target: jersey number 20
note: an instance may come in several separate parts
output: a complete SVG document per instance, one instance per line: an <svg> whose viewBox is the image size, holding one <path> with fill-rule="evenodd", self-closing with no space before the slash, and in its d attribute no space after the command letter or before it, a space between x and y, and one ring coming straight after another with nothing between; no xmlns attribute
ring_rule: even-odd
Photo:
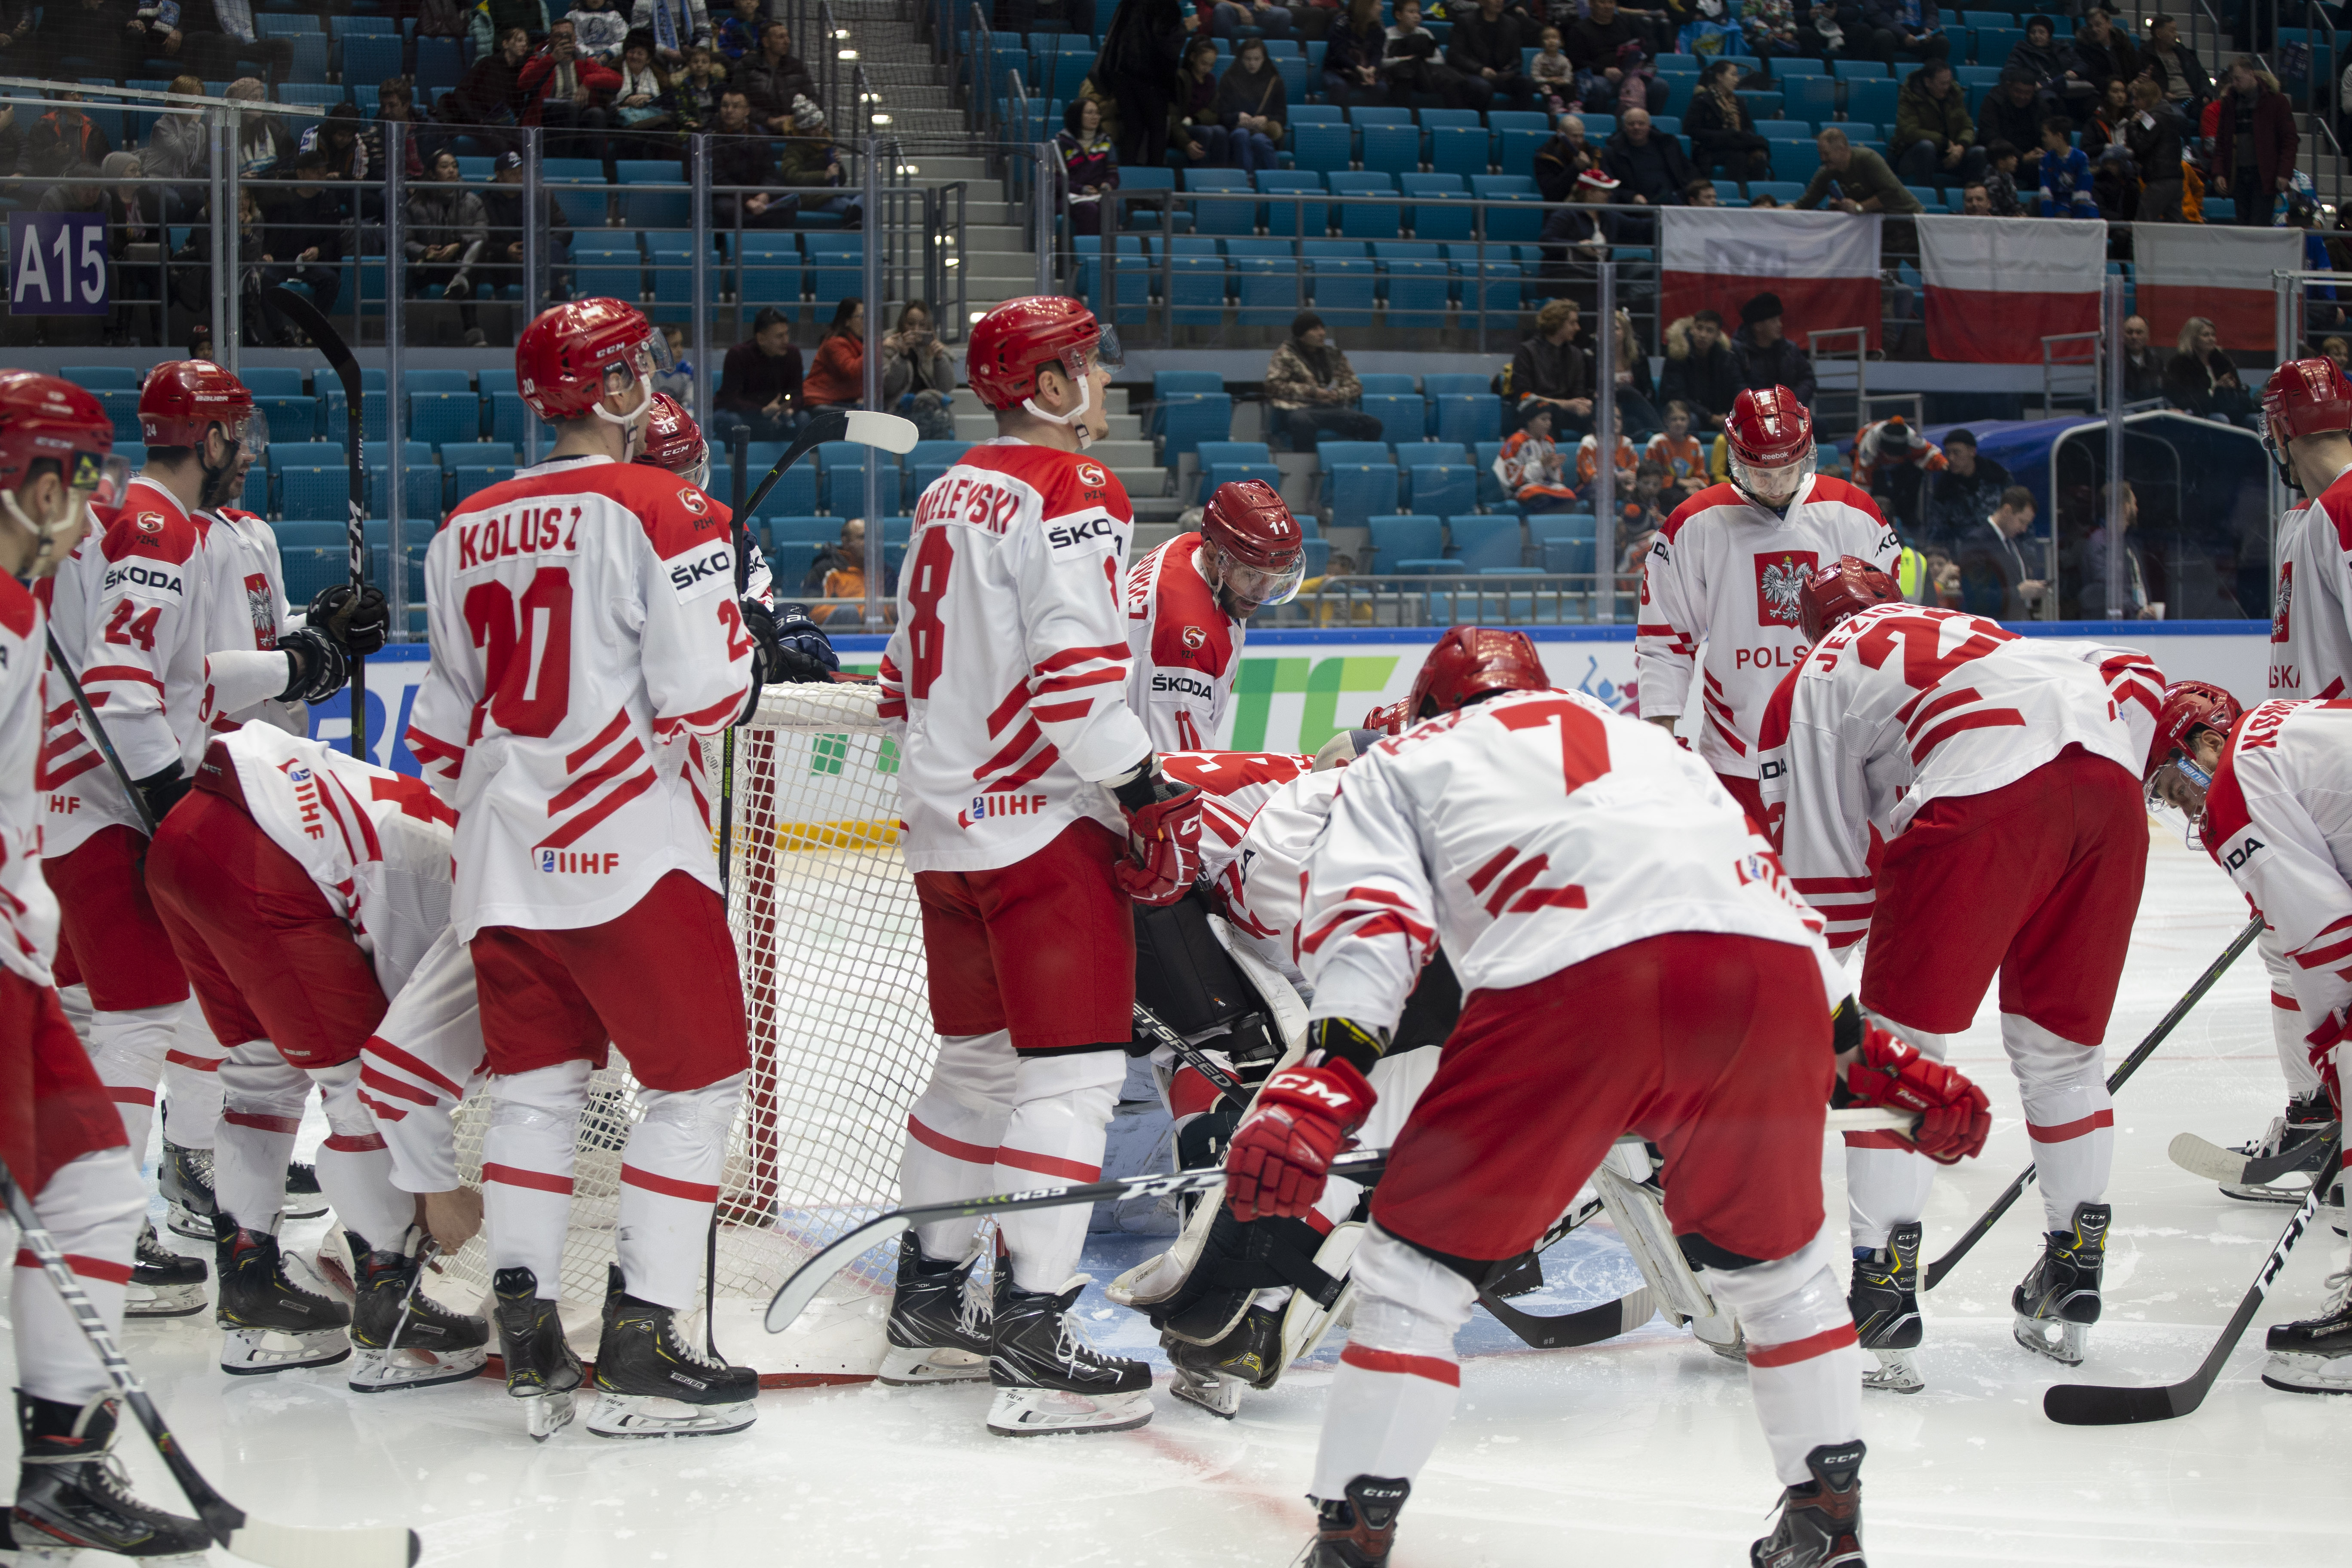
<svg viewBox="0 0 2352 1568"><path fill-rule="evenodd" d="M518 601L506 584L493 580L478 584L467 592L463 611L475 646L485 649L484 686L489 694L489 716L501 728L514 735L542 738L551 735L568 711L573 586L567 568L545 567L536 572Z"/></svg>

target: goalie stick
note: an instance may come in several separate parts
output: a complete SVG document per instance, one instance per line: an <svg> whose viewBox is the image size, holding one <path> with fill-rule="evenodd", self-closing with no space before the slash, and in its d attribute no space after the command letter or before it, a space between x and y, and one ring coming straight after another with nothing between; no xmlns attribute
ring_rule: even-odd
<svg viewBox="0 0 2352 1568"><path fill-rule="evenodd" d="M77 672L57 640L52 625L44 619L44 627L51 665L65 681L91 738L122 788L147 837L152 840L158 826L144 797L132 780L81 685Z"/></svg>
<svg viewBox="0 0 2352 1568"><path fill-rule="evenodd" d="M1183 1040L1147 1005L1138 1001L1131 1005L1135 1026L1206 1079L1237 1111L1246 1111L1255 1092L1213 1061L1205 1053Z"/></svg>
<svg viewBox="0 0 2352 1568"><path fill-rule="evenodd" d="M2126 1081L2259 935L2263 923L2260 916L2253 918L2107 1079L2105 1087L2110 1095ZM2036 1179L2037 1168L2030 1163L1948 1252L1932 1262L1922 1273L1922 1289L1932 1290L1990 1229Z"/></svg>
<svg viewBox="0 0 2352 1568"><path fill-rule="evenodd" d="M2071 1426L2103 1426L2148 1423L2187 1415L2199 1408L2263 1301L2291 1251L2315 1214L2320 1196L2341 1166L2341 1134L2328 1142L2311 1191L2305 1196L2220 1337L2196 1372L2182 1382L2151 1388L2058 1384L2044 1390L2044 1413L2052 1421Z"/></svg>
<svg viewBox="0 0 2352 1568"><path fill-rule="evenodd" d="M310 299L281 285L268 290L268 302L305 334L326 359L342 386L346 402L346 441L349 468L348 534L350 580L355 594L366 586L368 558L364 527L367 515L367 482L362 447L364 411L362 373L349 347ZM353 652L348 655L351 753L355 759L367 760L364 658ZM388 467L389 482L399 482L397 462Z"/></svg>
<svg viewBox="0 0 2352 1568"><path fill-rule="evenodd" d="M266 1568L414 1568L422 1550L415 1531L399 1526L323 1529L284 1525L251 1518L220 1495L194 1467L126 1359L54 1239L46 1229L11 1172L0 1162L0 1198L19 1231L19 1244L33 1255L89 1342L122 1402L131 1409L208 1531L223 1549Z"/></svg>

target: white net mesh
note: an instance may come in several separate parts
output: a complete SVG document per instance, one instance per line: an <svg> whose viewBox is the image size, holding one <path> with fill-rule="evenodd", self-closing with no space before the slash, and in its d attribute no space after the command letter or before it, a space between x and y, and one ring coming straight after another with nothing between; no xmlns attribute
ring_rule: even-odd
<svg viewBox="0 0 2352 1568"><path fill-rule="evenodd" d="M934 1053L916 897L898 847L897 750L876 714L872 684L769 687L755 722L737 731L729 914L741 962L752 1068L733 1132L718 1210L717 1300L763 1306L792 1268L851 1226L895 1202L906 1115L929 1078ZM637 1112L635 1080L618 1054L594 1079L580 1131L561 1292L572 1309L601 1304L614 1242L622 1151ZM458 1113L458 1159L466 1181L478 1181L487 1101L477 1095ZM888 1293L896 1253L880 1248L845 1274L842 1285L872 1297ZM488 1290L488 1263L479 1237L446 1262L446 1274L459 1286ZM722 745L711 741L704 750L708 776L720 777ZM732 1353L757 1362L761 1346L737 1336Z"/></svg>

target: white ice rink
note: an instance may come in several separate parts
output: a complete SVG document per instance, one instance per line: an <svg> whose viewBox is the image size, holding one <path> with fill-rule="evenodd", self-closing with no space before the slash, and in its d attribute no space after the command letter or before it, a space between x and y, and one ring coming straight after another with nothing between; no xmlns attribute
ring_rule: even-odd
<svg viewBox="0 0 2352 1568"><path fill-rule="evenodd" d="M1307 1480L1335 1344L1227 1424L1159 1391L1154 1423L1128 1435L1006 1441L983 1432L986 1386L896 1392L875 1386L765 1394L750 1433L703 1441L600 1441L579 1425L535 1447L495 1382L375 1396L349 1392L341 1368L233 1380L216 1370L217 1332L208 1315L130 1330L130 1348L198 1466L243 1507L293 1523L408 1522L432 1564L775 1564L1286 1565L1309 1533ZM2248 1564L2262 1568L2352 1562L2352 1491L2345 1483L2352 1401L2291 1395L2259 1384L2263 1327L2314 1312L2345 1243L2324 1230L2304 1242L2204 1407L2189 1418L2139 1427L2068 1430L2044 1419L2040 1391L2053 1380L2168 1383L2195 1367L2290 1212L2231 1202L2166 1161L2167 1141L2184 1130L2226 1143L2258 1133L2283 1104L2260 961L2249 952L2120 1094L2105 1312L2081 1372L2070 1373L2012 1345L2007 1297L2036 1252L2041 1205L2031 1194L1939 1289L1927 1297L1926 1393L1864 1396L1866 1539L1872 1563ZM1481 1311L1465 1331L1461 1411L1405 1511L1396 1568L1743 1563L1777 1494L1740 1371L1658 1322L1631 1338L1573 1352L1528 1352ZM2110 1062L2126 1053L2242 926L2245 906L2207 858L2159 840L2110 1038ZM1990 1005L1953 1055L1991 1094L2000 1120L1985 1158L1937 1176L1925 1255L1937 1257L2028 1160L2026 1142ZM1612 1296L1638 1279L1614 1239L1596 1225L1547 1258L1552 1288L1522 1304L1549 1310ZM1092 1295L1097 1342L1158 1359L1148 1327ZM123 1446L147 1498L179 1504L158 1462L135 1432ZM1118 1237L1089 1252L1088 1270L1106 1280L1147 1248ZM1832 1213L1843 1215L1842 1159L1827 1152ZM306 1252L322 1221L288 1234Z"/></svg>

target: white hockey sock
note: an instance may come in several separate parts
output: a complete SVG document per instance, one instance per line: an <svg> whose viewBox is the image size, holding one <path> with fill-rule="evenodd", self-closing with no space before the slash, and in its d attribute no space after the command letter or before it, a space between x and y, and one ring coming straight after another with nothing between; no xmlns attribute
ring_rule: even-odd
<svg viewBox="0 0 2352 1568"><path fill-rule="evenodd" d="M629 1133L620 1173L616 1251L629 1295L676 1310L690 1306L702 1286L709 1226L725 1164L729 1135L740 1105L746 1075L738 1074L700 1089L680 1091L637 1090L643 1118Z"/></svg>
<svg viewBox="0 0 2352 1568"><path fill-rule="evenodd" d="M449 926L435 940L362 1050L359 1099L372 1115L390 1151L394 1182L410 1193L446 1192L459 1185L453 1122L457 1107L481 1082L487 1072L476 981L470 951Z"/></svg>
<svg viewBox="0 0 2352 1568"><path fill-rule="evenodd" d="M317 1153L317 1172L321 1191L335 1211L338 1224L375 1249L396 1247L415 1217L415 1197L392 1185L391 1155L370 1114L357 1099L362 1063L356 1059L331 1068L314 1069L308 1074L320 1088L331 1131Z"/></svg>
<svg viewBox="0 0 2352 1568"><path fill-rule="evenodd" d="M482 1176L486 1231L492 1270L526 1267L533 1271L541 1297L558 1298L571 1201L577 1132L592 1068L586 1060L570 1060L547 1068L490 1079L491 1119L484 1135Z"/></svg>
<svg viewBox="0 0 2352 1568"><path fill-rule="evenodd" d="M1013 1110L995 1157L993 1191L1004 1192L1099 1179L1108 1128L1127 1068L1124 1054L1116 1047L1078 1053L1022 1058L1015 1067ZM1013 1288L1031 1292L1059 1290L1076 1270L1092 1212L1087 1205L1000 1215L998 1227L1012 1266Z"/></svg>
<svg viewBox="0 0 2352 1568"><path fill-rule="evenodd" d="M1373 1225L1368 1227L1351 1268L1357 1293L1353 1327L1328 1394L1309 1496L1322 1500L1342 1498L1348 1482L1361 1475L1412 1479L1426 1465L1451 1418L1459 1393L1459 1364L1454 1348L1454 1334L1469 1315L1476 1293L1467 1280Z"/></svg>
<svg viewBox="0 0 2352 1568"><path fill-rule="evenodd" d="M32 1201L37 1215L62 1252L105 1324L120 1344L133 1247L147 1207L144 1183L126 1150L113 1149L85 1153L54 1173L46 1187ZM32 1254L18 1243L11 1302L19 1387L36 1397L78 1405L112 1387L94 1351Z"/></svg>
<svg viewBox="0 0 2352 1568"><path fill-rule="evenodd" d="M1851 1246L1883 1250L1894 1226L1921 1219L1933 1184L1934 1163L1915 1151L1853 1146L1851 1133L1845 1153Z"/></svg>
<svg viewBox="0 0 2352 1568"><path fill-rule="evenodd" d="M1747 1339L1749 1384L1778 1478L1785 1485L1809 1484L1812 1479L1804 1458L1816 1447L1852 1440L1859 1435L1862 1369L1866 1363L1857 1342L1831 1231L1827 1227L1804 1248L1788 1258L1738 1269L1707 1268L1704 1279L1714 1297L1732 1307Z"/></svg>
<svg viewBox="0 0 2352 1568"><path fill-rule="evenodd" d="M286 1173L311 1086L310 1074L285 1062L269 1041L246 1042L232 1050L219 1070L224 1094L224 1109L215 1146L215 1182L216 1205L243 1229L274 1234L283 1207Z"/></svg>
<svg viewBox="0 0 2352 1568"><path fill-rule="evenodd" d="M87 1037L94 1068L121 1115L134 1163L144 1163L152 1128L156 1092L165 1058L173 1046L184 1002L128 1011L93 1011Z"/></svg>
<svg viewBox="0 0 2352 1568"><path fill-rule="evenodd" d="M1007 1031L978 1036L941 1037L932 1078L910 1111L900 1172L901 1203L911 1205L982 1194L993 1189L996 1152L1011 1116L1016 1063ZM939 1261L961 1261L971 1249L979 1221L951 1220L919 1226L915 1233L923 1257Z"/></svg>
<svg viewBox="0 0 2352 1568"><path fill-rule="evenodd" d="M2305 1099L2321 1092L2322 1079L2310 1060L2305 1037L2308 1030L2294 990L2293 971L2274 928L2266 926L2255 943L2269 978L2269 1010L2275 1048L2291 1099Z"/></svg>
<svg viewBox="0 0 2352 1568"><path fill-rule="evenodd" d="M95 1013L86 984L78 984L57 988L60 1007L78 1037L83 1041L86 1049L95 1049L90 1044L91 1031Z"/></svg>
<svg viewBox="0 0 2352 1568"><path fill-rule="evenodd" d="M213 1150L225 1098L217 1071L230 1050L215 1037L200 1007L192 1001L184 1009L172 1046L165 1058L162 1076L165 1140L182 1147L197 1150Z"/></svg>
<svg viewBox="0 0 2352 1568"><path fill-rule="evenodd" d="M2002 1038L2019 1083L2047 1221L2046 1230L2069 1230L2076 1204L2101 1200L2109 1178L2114 1141L2112 1101L2105 1087L2102 1047L2068 1041L2021 1015L2001 1014Z"/></svg>

